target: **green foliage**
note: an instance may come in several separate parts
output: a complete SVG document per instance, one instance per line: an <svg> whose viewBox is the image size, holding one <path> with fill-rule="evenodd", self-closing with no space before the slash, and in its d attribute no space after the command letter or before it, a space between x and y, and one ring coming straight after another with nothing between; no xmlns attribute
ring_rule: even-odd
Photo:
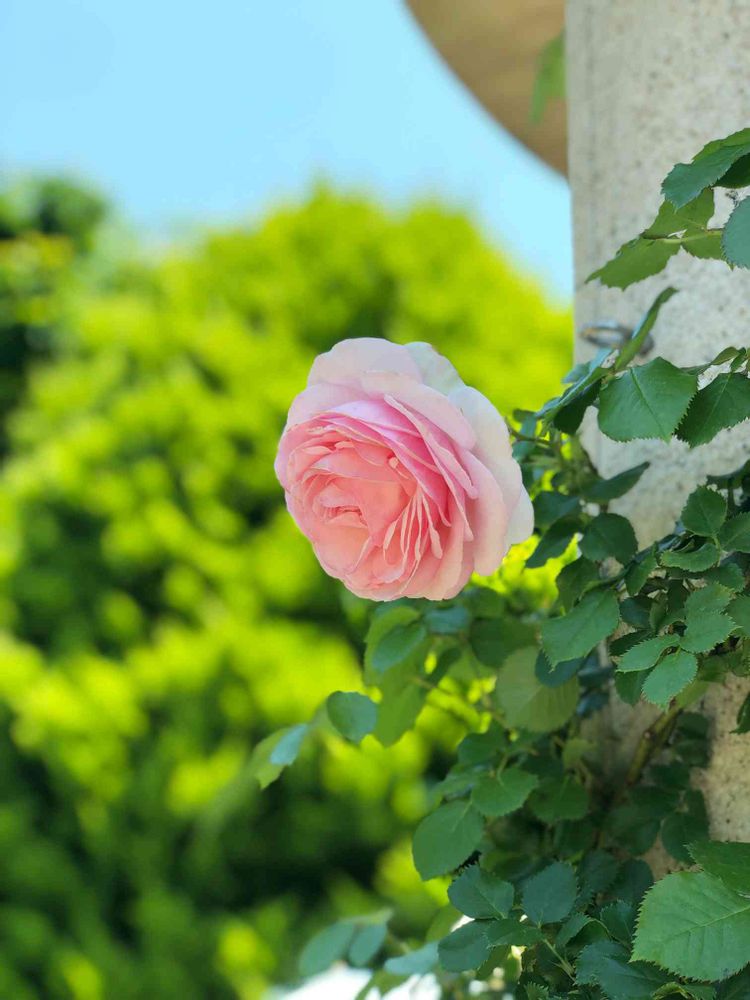
<svg viewBox="0 0 750 1000"><path fill-rule="evenodd" d="M397 933L421 935L443 901L438 889L419 885L406 836L426 809L425 773L431 778L462 732L463 721L426 702L426 689L403 683L401 656L383 665L375 729L357 748L336 735L358 738L373 721L358 667L370 610L327 578L287 517L271 464L290 400L302 388L313 357L343 337L366 335L464 345L461 373L507 412L530 392L535 406L553 390L568 358L569 321L488 247L466 219L429 204L392 216L364 200L318 191L305 204L276 212L257 227L219 231L156 255L98 253L102 203L88 192L50 182L0 196L0 290L2 337L0 507L3 525L0 559L0 739L2 746L0 995L33 998L259 997L272 979L295 977L302 942L322 924L398 901ZM520 580L525 550L510 560L492 595L509 607L530 610L553 599L548 571ZM355 928L345 960L366 965L379 931ZM424 614L430 640L457 622ZM344 695L329 703L333 726L321 704L336 689ZM517 334L530 327L545 344L523 340Z"/></svg>
<svg viewBox="0 0 750 1000"><path fill-rule="evenodd" d="M717 1000L746 996L750 984L750 888L748 845L711 842L704 795L692 784L692 770L708 764L708 719L696 709L709 685L750 673L750 462L726 475L711 476L688 497L675 528L641 552L629 520L608 508L648 471L644 464L602 481L575 435L589 406L598 409L599 429L616 441L681 438L694 448L747 418L748 354L744 348L728 348L706 365L686 367L657 357L643 365L635 363L673 288L659 293L633 335L619 350L604 349L566 375L563 392L536 411L520 410L514 450L534 504L537 541L526 549L527 574L558 560L557 595L551 606L528 606L488 588L471 588L449 603L403 602L374 614L365 652L366 677L380 689L381 704L413 687L420 691L419 708L439 703L465 724L447 769L432 791L432 809L416 828L412 852L417 869L425 880L450 874L449 903L421 948L409 937L406 955L386 959L388 973L433 973L445 997L505 995L524 1000L660 1000L671 997ZM676 168L665 181L666 200L653 225L596 274L608 284L624 286L657 270L682 247L697 256L715 256L721 231L706 228L714 210L714 184L750 185L750 130L710 145L689 164ZM595 752L584 723L615 697L631 706L644 699L660 709L640 735L622 774ZM679 865L699 864L703 870L673 873L655 882L644 856L657 844ZM736 733L750 732L750 696L740 708ZM458 913L472 919L455 927Z"/></svg>
<svg viewBox="0 0 750 1000"><path fill-rule="evenodd" d="M542 121L548 102L554 99L564 99L566 92L565 69L565 45L564 32L561 32L546 45L539 56L531 103L531 122L538 124Z"/></svg>

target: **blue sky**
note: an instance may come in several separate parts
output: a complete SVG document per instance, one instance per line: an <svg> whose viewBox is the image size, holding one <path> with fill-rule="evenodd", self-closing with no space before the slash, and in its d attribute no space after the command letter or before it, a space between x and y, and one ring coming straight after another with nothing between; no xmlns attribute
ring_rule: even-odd
<svg viewBox="0 0 750 1000"><path fill-rule="evenodd" d="M301 197L317 178L364 190L395 206L421 195L435 196L470 211L496 244L504 246L562 296L572 288L568 185L496 126L440 62L398 0L48 0L5 0L0 9L4 56L0 67L0 162L5 169L62 168L92 180L115 200L126 220L146 232L171 233L199 223L258 216L279 200Z"/></svg>

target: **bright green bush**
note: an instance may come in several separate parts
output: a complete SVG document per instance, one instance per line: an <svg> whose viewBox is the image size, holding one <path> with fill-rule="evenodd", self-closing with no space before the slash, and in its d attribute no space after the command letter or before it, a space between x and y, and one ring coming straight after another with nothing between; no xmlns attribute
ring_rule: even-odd
<svg viewBox="0 0 750 1000"><path fill-rule="evenodd" d="M6 269L27 244L58 248L64 262L46 356L24 361L7 420L9 452L0 476L0 734L3 766L0 770L0 995L18 998L257 998L268 979L294 975L294 951L319 921L393 898L415 927L428 921L436 901L419 882L408 854L407 832L424 810L423 775L460 736L460 723L428 712L419 732L386 752L372 743L363 754L331 738L262 796L248 774L252 745L279 726L309 719L328 690L357 686L360 637L366 609L323 575L286 513L271 465L285 413L315 354L343 337L361 335L427 340L460 360L461 374L509 412L513 405L538 403L553 393L568 357L568 319L489 248L466 219L429 204L395 217L362 200L319 191L304 205L277 212L258 228L219 232L173 250L158 261L128 261L104 280L93 267L83 280L73 261L87 248L76 233L44 237L22 227L0 232L0 258ZM0 294L3 315L33 302L4 279ZM17 364L10 341L7 368Z"/></svg>

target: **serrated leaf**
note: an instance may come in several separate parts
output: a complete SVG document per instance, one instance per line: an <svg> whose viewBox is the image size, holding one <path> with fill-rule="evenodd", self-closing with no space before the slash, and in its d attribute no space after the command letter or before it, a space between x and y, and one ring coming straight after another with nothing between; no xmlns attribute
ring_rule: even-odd
<svg viewBox="0 0 750 1000"><path fill-rule="evenodd" d="M522 910L533 923L540 925L562 921L572 910L578 890L575 873L570 864L559 862L555 862L527 880L522 889Z"/></svg>
<svg viewBox="0 0 750 1000"><path fill-rule="evenodd" d="M584 906L598 894L607 890L617 876L619 864L615 858L607 852L596 848L585 855L579 867L578 874L581 884L581 889L578 902L579 906Z"/></svg>
<svg viewBox="0 0 750 1000"><path fill-rule="evenodd" d="M565 683L577 674L586 662L586 658L582 657L572 660L559 663L552 667L543 650L539 650L535 664L535 674L540 683L549 687L558 687Z"/></svg>
<svg viewBox="0 0 750 1000"><path fill-rule="evenodd" d="M728 888L745 896L750 896L750 843L698 840L689 845L689 852L695 862L711 875L721 880Z"/></svg>
<svg viewBox="0 0 750 1000"><path fill-rule="evenodd" d="M750 511L736 515L724 523L718 535L720 544L725 551L734 552L750 553Z"/></svg>
<svg viewBox="0 0 750 1000"><path fill-rule="evenodd" d="M578 657L587 655L598 643L613 633L619 622L619 605L615 594L610 590L600 590L585 595L579 604L564 616L546 621L541 626L542 645L548 658L553 665Z"/></svg>
<svg viewBox="0 0 750 1000"><path fill-rule="evenodd" d="M578 698L578 681L574 678L557 687L549 687L540 683L535 674L536 651L530 648L518 651L509 657L499 676L495 690L495 696L510 726L523 728L535 732L550 732L564 725L575 710Z"/></svg>
<svg viewBox="0 0 750 1000"><path fill-rule="evenodd" d="M688 621L688 626L684 634L680 639L680 646L685 650L695 653L707 652L728 638L735 628L735 624L729 616L718 612L707 612L699 616L692 615Z"/></svg>
<svg viewBox="0 0 750 1000"><path fill-rule="evenodd" d="M598 480L588 486L584 487L581 494L584 499L591 502L602 503L621 497L635 486L649 466L647 461L605 480Z"/></svg>
<svg viewBox="0 0 750 1000"><path fill-rule="evenodd" d="M697 790L689 790L685 796L685 811L675 812L666 817L661 827L661 840L667 851L679 862L690 864L691 856L687 846L692 842L708 836L708 817L702 793Z"/></svg>
<svg viewBox="0 0 750 1000"><path fill-rule="evenodd" d="M455 801L440 806L420 822L415 831L412 848L415 867L424 881L453 870L466 860L476 848L482 836L484 824L481 814L469 802Z"/></svg>
<svg viewBox="0 0 750 1000"><path fill-rule="evenodd" d="M438 949L439 962L446 971L453 972L461 972L478 967L484 960L489 945L482 926L474 922L470 922L459 927L439 942Z"/></svg>
<svg viewBox="0 0 750 1000"><path fill-rule="evenodd" d="M667 550L661 553L659 557L661 565L690 571L699 572L706 570L716 565L721 555L720 550L712 543L708 542L698 548L688 551L684 550Z"/></svg>
<svg viewBox="0 0 750 1000"><path fill-rule="evenodd" d="M625 583L627 591L630 597L634 597L638 595L643 588L650 575L656 570L658 564L656 555L652 550L642 557L629 568L625 578Z"/></svg>
<svg viewBox="0 0 750 1000"><path fill-rule="evenodd" d="M725 225L722 240L722 247L724 255L729 263L744 268L750 268L750 199L744 199L734 209Z"/></svg>
<svg viewBox="0 0 750 1000"><path fill-rule="evenodd" d="M332 724L343 737L351 742L358 743L375 728L377 717L377 706L370 698L357 692L343 692L339 691L331 694L326 701L326 706L328 717Z"/></svg>
<svg viewBox="0 0 750 1000"><path fill-rule="evenodd" d="M542 534L534 551L526 561L527 568L538 568L546 564L549 559L558 557L564 553L573 538L580 529L580 524L577 518L567 517L556 521Z"/></svg>
<svg viewBox="0 0 750 1000"><path fill-rule="evenodd" d="M692 653L682 650L664 657L656 666L644 682L642 691L644 698L658 706L665 707L671 700L692 682L697 672L697 659Z"/></svg>
<svg viewBox="0 0 750 1000"><path fill-rule="evenodd" d="M624 289L633 284L662 271L671 257L681 249L679 244L639 236L622 245L612 259L588 276L587 281L598 279L607 287Z"/></svg>
<svg viewBox="0 0 750 1000"><path fill-rule="evenodd" d="M556 778L546 779L532 794L529 801L529 807L536 816L548 825L564 820L578 820L587 814L589 806L588 794L584 786L572 775L566 774L561 780Z"/></svg>
<svg viewBox="0 0 750 1000"><path fill-rule="evenodd" d="M685 603L685 619L689 624L694 620L699 621L702 615L722 612L728 605L732 599L732 593L726 588L716 583L712 583L698 589L689 595Z"/></svg>
<svg viewBox="0 0 750 1000"><path fill-rule="evenodd" d="M433 941L409 953L388 959L384 964L384 968L387 972L400 976L424 975L431 971L438 962L438 941Z"/></svg>
<svg viewBox="0 0 750 1000"><path fill-rule="evenodd" d="M750 152L750 129L745 129L719 140L714 140L706 145L693 159L690 163L680 163L674 166L665 179L662 185L662 190L666 198L675 206L679 208L696 198L704 189L717 183L732 167L735 163Z"/></svg>
<svg viewBox="0 0 750 1000"><path fill-rule="evenodd" d="M663 358L656 358L647 364L630 368L606 384L601 391L598 422L601 431L613 440L622 442L645 438L657 438L668 441L683 417L697 389L697 376L677 368Z"/></svg>
<svg viewBox="0 0 750 1000"><path fill-rule="evenodd" d="M646 670L653 666L665 650L679 646L679 637L672 635L660 635L643 641L630 648L622 657L617 666L618 671L626 673Z"/></svg>
<svg viewBox="0 0 750 1000"><path fill-rule="evenodd" d="M629 948L630 946L635 927L636 909L634 905L623 900L618 900L602 909L598 917L614 939Z"/></svg>
<svg viewBox="0 0 750 1000"><path fill-rule="evenodd" d="M584 530L580 543L580 550L584 557L593 561L602 561L611 556L615 558L622 564L626 564L635 555L637 548L635 533L629 521L621 515L607 512L599 514Z"/></svg>
<svg viewBox="0 0 750 1000"><path fill-rule="evenodd" d="M350 922L339 922L324 929L311 938L303 948L298 961L298 967L300 975L306 978L327 970L333 962L343 958L349 948L355 933L355 926Z"/></svg>
<svg viewBox="0 0 750 1000"><path fill-rule="evenodd" d="M514 887L497 876L483 870L477 865L472 865L463 871L452 883L448 890L448 897L453 906L466 916L479 919L498 918L507 916L513 904L514 896Z"/></svg>
<svg viewBox="0 0 750 1000"><path fill-rule="evenodd" d="M683 997L689 1000L714 1000L716 993L713 987L701 984L690 983L688 984L673 982L669 982L657 990L653 995L653 1000L665 1000L670 997Z"/></svg>
<svg viewBox="0 0 750 1000"><path fill-rule="evenodd" d="M537 928L527 922L522 923L514 918L503 918L505 919L489 922L484 929L489 943L493 946L513 945L519 947L528 947L542 940L543 936Z"/></svg>
<svg viewBox="0 0 750 1000"><path fill-rule="evenodd" d="M651 1000L654 990L664 984L667 978L663 973L640 962L630 963L627 949L621 944L611 941L598 941L586 946L578 956L576 973L578 983L586 985L599 985L609 1000Z"/></svg>
<svg viewBox="0 0 750 1000"><path fill-rule="evenodd" d="M688 410L678 428L677 435L693 448L711 441L720 431L734 426L750 417L750 379L742 374L729 372L717 375L709 384L699 390L691 402Z"/></svg>
<svg viewBox="0 0 750 1000"><path fill-rule="evenodd" d="M588 589L600 579L599 569L597 565L582 557L563 567L555 580L564 607L569 610L582 595Z"/></svg>
<svg viewBox="0 0 750 1000"><path fill-rule="evenodd" d="M520 808L538 784L538 778L519 767L508 767L496 776L488 776L479 780L472 793L472 803L487 817L498 818L506 815ZM476 913L467 915L479 916Z"/></svg>
<svg viewBox="0 0 750 1000"><path fill-rule="evenodd" d="M743 968L750 960L750 900L730 890L718 879L704 872L679 872L664 877L647 893L640 911L633 954L633 958L653 962L674 973L689 978L714 982L724 979Z"/></svg>
<svg viewBox="0 0 750 1000"><path fill-rule="evenodd" d="M732 600L727 607L727 612L738 627L739 631L745 636L750 636L750 595L742 594Z"/></svg>
<svg viewBox="0 0 750 1000"><path fill-rule="evenodd" d="M682 511L681 519L685 528L694 534L710 537L715 535L726 519L727 509L727 502L723 495L705 486L701 486L690 495Z"/></svg>
<svg viewBox="0 0 750 1000"><path fill-rule="evenodd" d="M571 915L562 925L555 939L555 944L557 948L563 948L573 940L581 931L585 927L592 922L592 919L583 913L577 912Z"/></svg>

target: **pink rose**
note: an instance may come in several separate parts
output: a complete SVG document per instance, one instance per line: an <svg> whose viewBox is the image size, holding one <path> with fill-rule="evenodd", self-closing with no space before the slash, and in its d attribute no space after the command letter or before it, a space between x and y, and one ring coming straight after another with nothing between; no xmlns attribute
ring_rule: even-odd
<svg viewBox="0 0 750 1000"><path fill-rule="evenodd" d="M456 596L474 571L487 576L496 570L511 545L527 539L533 530L533 513L516 460L512 457L507 426L491 403L478 390L465 386L452 365L425 342L398 346L378 338L344 340L314 361L306 389L293 400L274 466L293 519L311 542L323 568L359 596L377 600L417 597L439 600Z"/></svg>

